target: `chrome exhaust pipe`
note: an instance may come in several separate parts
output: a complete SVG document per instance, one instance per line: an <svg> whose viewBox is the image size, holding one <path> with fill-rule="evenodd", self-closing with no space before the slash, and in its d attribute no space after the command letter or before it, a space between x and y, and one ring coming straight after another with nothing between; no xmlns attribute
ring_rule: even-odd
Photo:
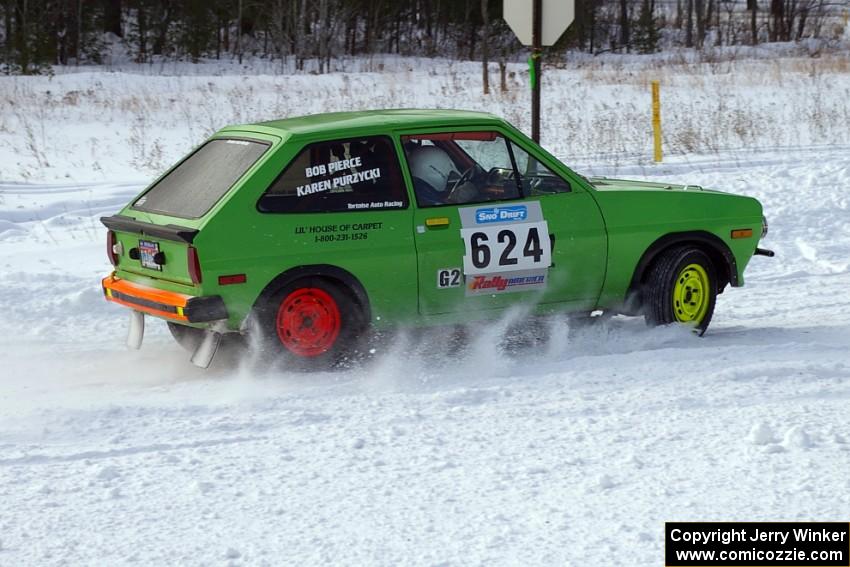
<svg viewBox="0 0 850 567"><path fill-rule="evenodd" d="M143 312L132 310L131 309L128 333L126 343L128 348L135 350L139 350L142 344L144 335L145 319Z"/></svg>
<svg viewBox="0 0 850 567"><path fill-rule="evenodd" d="M215 325L205 331L203 339L195 350L190 360L192 364L205 369L209 367L220 345L222 336L219 325Z"/></svg>

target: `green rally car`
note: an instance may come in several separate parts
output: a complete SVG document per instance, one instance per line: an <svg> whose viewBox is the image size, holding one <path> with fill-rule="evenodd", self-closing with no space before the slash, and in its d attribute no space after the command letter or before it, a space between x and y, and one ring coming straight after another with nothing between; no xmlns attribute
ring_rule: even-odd
<svg viewBox="0 0 850 567"><path fill-rule="evenodd" d="M343 357L370 328L406 325L449 325L496 317L507 308L523 303L534 313L606 311L645 316L650 324L684 323L704 333L714 312L716 296L728 285L742 286L744 269L754 254L773 255L756 247L767 229L758 200L697 187L607 179L587 179L577 174L502 119L486 113L440 110L387 110L316 115L222 129L167 172L116 215L101 219L108 230L107 252L115 270L101 282L106 299L131 308L130 345L141 345L145 314L166 320L176 340L194 351L193 362L207 367L223 333L254 334L266 350L308 363L326 363Z"/></svg>

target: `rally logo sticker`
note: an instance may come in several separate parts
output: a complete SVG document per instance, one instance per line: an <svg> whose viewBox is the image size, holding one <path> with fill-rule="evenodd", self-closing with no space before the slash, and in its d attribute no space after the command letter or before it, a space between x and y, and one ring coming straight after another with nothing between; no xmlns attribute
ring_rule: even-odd
<svg viewBox="0 0 850 567"><path fill-rule="evenodd" d="M546 274L536 274L519 276L509 275L475 276L470 279L467 284L468 291L473 292L484 292L489 294L497 292L518 291L525 291L531 289L539 289L545 287L546 279Z"/></svg>

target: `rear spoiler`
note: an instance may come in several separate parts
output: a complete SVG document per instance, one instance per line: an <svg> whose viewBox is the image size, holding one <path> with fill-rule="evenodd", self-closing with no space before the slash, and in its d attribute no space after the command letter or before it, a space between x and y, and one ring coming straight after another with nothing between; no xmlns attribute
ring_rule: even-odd
<svg viewBox="0 0 850 567"><path fill-rule="evenodd" d="M108 228L115 231L128 232L147 236L160 239L192 244L194 239L199 232L197 229L193 229L171 224L165 225L160 225L139 221L130 217L119 215L101 217L101 222Z"/></svg>

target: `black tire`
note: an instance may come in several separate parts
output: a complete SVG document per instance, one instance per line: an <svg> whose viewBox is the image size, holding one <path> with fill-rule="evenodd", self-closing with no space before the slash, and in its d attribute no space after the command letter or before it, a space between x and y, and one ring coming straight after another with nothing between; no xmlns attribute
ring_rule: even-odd
<svg viewBox="0 0 850 567"><path fill-rule="evenodd" d="M690 265L695 264L703 268L708 278L708 303L706 313L694 325L695 332L702 337L708 327L712 318L716 302L718 282L716 269L709 256L700 248L693 246L680 246L664 252L654 261L643 287L641 295L643 312L647 323L652 326L670 324L679 321L675 312L676 308L674 294L677 278L681 277L685 268Z"/></svg>
<svg viewBox="0 0 850 567"><path fill-rule="evenodd" d="M280 360L290 367L306 370L322 369L341 365L358 359L361 354L359 346L363 343L369 324L362 308L351 291L347 288L320 277L310 277L297 280L286 285L270 296L256 311L257 332L260 336L259 347L269 360ZM332 342L322 352L306 354L298 351L305 345L296 345L296 340L284 329L278 330L278 318L288 299L290 300L289 311L293 310L292 303L301 294L308 293L308 290L319 290L331 299L338 312L339 320L339 330ZM306 323L313 324L306 316L302 321L302 328Z"/></svg>
<svg viewBox="0 0 850 567"><path fill-rule="evenodd" d="M190 353L194 353L197 347L203 339L204 333L203 329L196 328L171 322L167 322L168 329L173 337L179 345Z"/></svg>

